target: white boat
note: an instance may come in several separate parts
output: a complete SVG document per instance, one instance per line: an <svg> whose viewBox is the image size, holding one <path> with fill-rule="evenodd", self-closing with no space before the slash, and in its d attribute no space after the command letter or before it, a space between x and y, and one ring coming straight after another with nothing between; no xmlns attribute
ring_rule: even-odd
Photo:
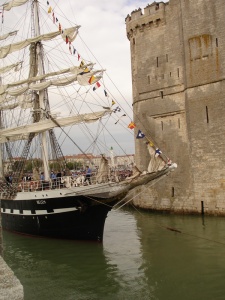
<svg viewBox="0 0 225 300"><path fill-rule="evenodd" d="M95 67L95 63L80 55L74 45L80 29L80 25L74 24L65 29L57 16L57 6L54 12L48 1L26 0L14 0L3 4L4 24L10 19L10 13L23 5L24 21L19 22L23 27L4 32L0 37L0 74L1 78L0 95L0 173L1 181L0 186L2 225L3 229L23 234L65 239L81 239L102 241L105 221L108 212L132 189L140 185L152 182L173 170L175 165L162 154L151 140L139 130L136 138L143 138L152 157L147 172L140 172L137 167L131 176L121 181L118 176L116 166L113 162L113 157L107 160L107 152L110 145L104 145L102 137L104 129L108 135L112 130L107 128L107 122L112 125L120 121L121 106L117 105L104 83L104 69ZM90 178L72 177L67 167L67 163L64 157L60 140L68 138L79 151L86 155L82 148L85 136L98 155L102 154L100 165L96 174ZM53 164L60 170L61 175L56 178L50 176ZM24 178L24 174L28 167L28 164L32 165L32 173L29 178ZM104 97L98 98L96 89L101 87ZM45 31L45 24L53 31ZM132 130L136 124L130 125L128 130ZM83 135L82 140L78 137L81 131ZM11 28L9 23L5 28ZM32 18L28 23L28 16ZM90 159L89 165L93 164ZM111 117L114 121L110 123ZM26 38L22 39L23 34Z"/></svg>

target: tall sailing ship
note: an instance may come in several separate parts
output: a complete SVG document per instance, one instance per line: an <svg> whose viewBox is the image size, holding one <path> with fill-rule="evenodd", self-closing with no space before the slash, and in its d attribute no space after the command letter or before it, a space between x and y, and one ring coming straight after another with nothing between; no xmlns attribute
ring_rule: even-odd
<svg viewBox="0 0 225 300"><path fill-rule="evenodd" d="M52 8L51 3L40 0L13 0L2 4L1 8L2 23L0 41L0 74L1 78L0 99L0 190L2 225L3 229L29 235L41 236L66 239L81 239L102 241L105 221L108 212L127 195L130 190L140 185L156 180L174 169L175 165L163 155L148 136L136 128L137 138L143 138L151 156L149 167L146 172L140 172L136 166L131 176L121 180L118 175L117 168L112 155L110 160L107 156L108 145L104 144L104 132L109 135L113 130L106 125L118 124L124 124L120 117L125 116L110 92L105 85L103 68L96 68L93 62L81 56L73 44L79 33L80 25L73 24L67 28L63 26L57 13L58 6ZM85 179L82 174L76 177L70 175L62 149L62 143L67 137L76 150L76 148L85 155L82 149L83 138L87 138L89 144L88 151L93 150L101 156L100 164L94 175L87 174ZM18 28L10 28L4 24L10 23L10 13L18 8L22 14L16 14L18 18L18 25L22 25L22 31ZM126 129L131 132L136 125L131 121ZM97 87L104 93L104 97L98 95ZM51 175L51 170L58 171L57 177ZM49 32L45 32L45 27L56 29ZM24 174L29 170L28 164L31 169L29 177ZM87 156L89 167L93 162ZM122 116L117 115L122 112Z"/></svg>

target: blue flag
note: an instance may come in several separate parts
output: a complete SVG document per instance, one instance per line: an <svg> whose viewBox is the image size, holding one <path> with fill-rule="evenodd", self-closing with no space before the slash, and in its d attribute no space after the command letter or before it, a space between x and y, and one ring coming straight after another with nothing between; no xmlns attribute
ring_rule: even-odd
<svg viewBox="0 0 225 300"><path fill-rule="evenodd" d="M140 130L138 130L138 133L136 137L138 139L145 137L145 134Z"/></svg>
<svg viewBox="0 0 225 300"><path fill-rule="evenodd" d="M155 157L157 157L161 154L163 153L161 151L158 147L155 151Z"/></svg>

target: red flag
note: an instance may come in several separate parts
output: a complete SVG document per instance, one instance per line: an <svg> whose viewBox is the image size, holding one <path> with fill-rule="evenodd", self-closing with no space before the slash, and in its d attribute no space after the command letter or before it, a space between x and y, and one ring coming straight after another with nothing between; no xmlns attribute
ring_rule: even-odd
<svg viewBox="0 0 225 300"><path fill-rule="evenodd" d="M59 30L61 33L61 24L59 22Z"/></svg>
<svg viewBox="0 0 225 300"><path fill-rule="evenodd" d="M129 129L134 129L136 126L134 122L131 122L128 126Z"/></svg>
<svg viewBox="0 0 225 300"><path fill-rule="evenodd" d="M53 23L55 24L55 18L54 11L52 15L53 19Z"/></svg>
<svg viewBox="0 0 225 300"><path fill-rule="evenodd" d="M95 86L93 87L93 91L94 91L101 86L99 82L96 82Z"/></svg>
<svg viewBox="0 0 225 300"><path fill-rule="evenodd" d="M78 62L80 59L80 55L78 53Z"/></svg>

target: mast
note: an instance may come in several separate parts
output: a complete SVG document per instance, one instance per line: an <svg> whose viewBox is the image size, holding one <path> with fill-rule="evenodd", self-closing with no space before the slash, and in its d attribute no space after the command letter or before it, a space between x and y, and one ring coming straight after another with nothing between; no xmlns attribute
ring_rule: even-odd
<svg viewBox="0 0 225 300"><path fill-rule="evenodd" d="M47 145L47 132L43 132L42 134L41 132L41 148L43 164L45 180L48 180L49 178L48 156ZM41 35L40 34L39 13L39 5L38 0L34 0L34 27L35 25L34 32L35 36ZM36 52L37 50L37 55L38 65L39 75L43 75L44 73L43 53L42 49L43 50L41 42L38 42L37 45ZM46 91L43 90L39 91L39 100L40 112L40 116L41 120L46 119L46 109L44 100L45 92Z"/></svg>
<svg viewBox="0 0 225 300"><path fill-rule="evenodd" d="M3 172L4 174L3 169L3 164L2 149L2 145L0 145L0 178L4 177L3 176ZM0 109L0 128L2 128L2 112ZM0 85L2 85L2 79L0 76Z"/></svg>
<svg viewBox="0 0 225 300"><path fill-rule="evenodd" d="M2 178L4 173L3 167L3 163L2 150L2 143L0 146L0 178ZM0 109L0 129L2 126L2 112ZM1 77L0 80L1 82Z"/></svg>

